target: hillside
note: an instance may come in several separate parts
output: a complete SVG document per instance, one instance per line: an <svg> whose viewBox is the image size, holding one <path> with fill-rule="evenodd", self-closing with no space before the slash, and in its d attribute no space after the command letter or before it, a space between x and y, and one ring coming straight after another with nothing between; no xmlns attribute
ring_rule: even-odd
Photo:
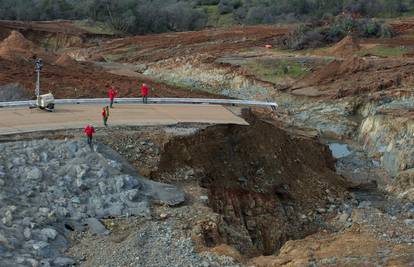
<svg viewBox="0 0 414 267"><path fill-rule="evenodd" d="M414 18L409 16L412 1L373 0L369 1L264 1L227 0L169 1L19 1L13 6L6 0L8 14L1 9L0 33L0 101L33 99L36 77L34 59L42 56L41 93L51 91L56 98L106 98L99 104L57 104L53 113L25 107L5 107L0 109L0 176L0 266L7 266L227 266L232 267L313 266L410 266L414 263ZM194 104L137 103L123 104L119 97L140 97L141 83L148 83L151 97L192 98L226 98L277 103L270 108L251 106ZM102 124L101 111L107 102L108 90L113 85L118 91L107 127ZM87 123L96 126L92 145L88 146L82 127ZM34 6L26 12L21 11L29 2ZM16 21L23 16L30 21ZM57 18L72 19L39 21Z"/></svg>
<svg viewBox="0 0 414 267"><path fill-rule="evenodd" d="M96 1L68 0L57 1L39 0L22 0L16 4L11 0L2 0L0 4L0 20L18 20L31 21L64 19L71 20L84 20L95 21L107 24L115 31L135 34L156 33L171 31L182 31L203 29L207 26L218 26L267 24L301 22L308 22L312 20L336 16L342 13L350 13L360 17L394 17L409 14L413 11L414 5L413 1L391 0L372 0L368 2L364 0L346 1L305 0L292 1L280 0L271 1L267 0L258 0L254 1L242 0L159 0L152 1L144 0L131 1L127 0L113 1Z"/></svg>

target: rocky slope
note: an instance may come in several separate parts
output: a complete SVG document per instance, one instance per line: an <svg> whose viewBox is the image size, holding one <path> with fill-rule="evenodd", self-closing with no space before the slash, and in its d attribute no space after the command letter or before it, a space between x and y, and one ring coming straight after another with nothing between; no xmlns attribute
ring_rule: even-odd
<svg viewBox="0 0 414 267"><path fill-rule="evenodd" d="M1 216L0 229L0 265L5 266L50 266L66 266L75 262L61 253L69 246L66 236L69 231L76 229L81 230L88 224L92 231L101 232L105 229L97 219L127 215L149 216L150 212L149 208L151 199L167 204L175 205L184 201L184 194L174 187L156 183L137 176L133 170L113 150L99 144L93 151L84 142L72 141L67 142L42 140L29 142L3 143L0 147L3 152L0 158L0 180L1 186L0 193L1 199L0 212Z"/></svg>

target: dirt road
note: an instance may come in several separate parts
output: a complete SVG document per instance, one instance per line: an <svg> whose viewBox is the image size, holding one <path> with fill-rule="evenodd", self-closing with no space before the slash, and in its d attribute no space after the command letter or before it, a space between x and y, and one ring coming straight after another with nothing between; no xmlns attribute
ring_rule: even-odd
<svg viewBox="0 0 414 267"><path fill-rule="evenodd" d="M238 117L222 106L212 105L118 105L114 109L110 109L109 126L115 126L128 125L132 126L149 125L164 125L189 122L198 123L225 124L234 124L247 125L247 122ZM103 126L101 115L102 105L64 105L59 107L52 113L36 109L22 108L14 108L0 109L0 135L29 132L43 130L51 130L75 128L79 128L83 127L87 124L91 124L97 127Z"/></svg>

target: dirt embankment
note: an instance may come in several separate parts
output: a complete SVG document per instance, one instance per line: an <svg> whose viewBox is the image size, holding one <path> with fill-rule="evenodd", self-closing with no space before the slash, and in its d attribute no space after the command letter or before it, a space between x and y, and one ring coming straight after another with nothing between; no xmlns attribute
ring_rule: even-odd
<svg viewBox="0 0 414 267"><path fill-rule="evenodd" d="M99 47L90 50L91 57L98 55L115 59L118 62L130 62L151 63L170 58L191 56L197 54L210 54L210 60L214 60L218 55L223 55L227 53L238 52L244 49L254 47L260 47L270 42L272 43L287 32L287 28L276 27L272 26L260 25L261 26L240 27L206 30L195 32L168 33L155 35L137 36L128 38L118 39L104 43Z"/></svg>
<svg viewBox="0 0 414 267"><path fill-rule="evenodd" d="M209 206L223 217L217 229L209 229L203 232L203 245L209 247L224 243L234 246L244 255L250 257L264 254L269 255L280 249L287 240L302 238L318 229L318 224L312 219L308 220L306 214L311 214L319 207L326 205L327 196L339 197L344 191L344 181L334 173L334 161L328 148L312 139L306 139L293 136L266 121L251 119L251 126L243 127L230 125L209 127L192 136L177 137L166 143L162 149L158 170L150 175L155 178L174 176L181 177L184 173L198 180L201 186L208 190Z"/></svg>
<svg viewBox="0 0 414 267"><path fill-rule="evenodd" d="M25 60L29 60L36 56L41 57L47 60L53 60L54 54L48 53L42 48L36 45L32 42L26 39L20 32L16 31L12 31L9 36L0 43L0 57L3 58L16 61Z"/></svg>
<svg viewBox="0 0 414 267"><path fill-rule="evenodd" d="M414 80L414 60L408 60L402 61L398 59L380 59L352 56L344 60L336 59L297 82L292 86L291 91L294 95L303 96L313 96L333 98L342 98L348 96L359 96L380 91L388 94L390 90L410 86Z"/></svg>
<svg viewBox="0 0 414 267"><path fill-rule="evenodd" d="M92 32L84 28L77 26L75 22L62 20L54 21L34 21L30 22L16 21L4 21L0 21L0 39L3 39L10 35L11 32L15 31L19 31L31 41L38 45L51 50L56 50L64 48L81 47L88 46L88 42L92 39L96 39L103 40L114 36L110 34Z"/></svg>
<svg viewBox="0 0 414 267"><path fill-rule="evenodd" d="M194 97L217 98L218 96L205 92L199 91L189 91L173 86L160 83L144 76L140 76L134 78L112 74L99 67L89 62L77 62L64 53L59 57L55 54L45 50L27 39L20 32L14 31L7 38L0 43L0 86L17 82L25 88L30 95L32 90L35 86L35 77L33 57L40 57L44 60L44 64L41 75L41 86L43 92L51 91L56 97L61 98L102 97L106 97L108 88L112 83L119 91L119 96L124 97L130 96L136 97L140 96L139 87L144 82L150 85L151 90L150 95L153 97Z"/></svg>
<svg viewBox="0 0 414 267"><path fill-rule="evenodd" d="M352 55L356 52L361 49L361 48L356 39L351 36L347 36L339 42L333 46L331 48L327 49L326 54L332 55L340 57L352 57Z"/></svg>

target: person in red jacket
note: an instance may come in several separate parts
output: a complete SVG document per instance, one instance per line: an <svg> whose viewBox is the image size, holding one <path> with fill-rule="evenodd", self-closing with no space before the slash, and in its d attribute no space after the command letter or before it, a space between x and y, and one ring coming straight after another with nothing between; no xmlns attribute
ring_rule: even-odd
<svg viewBox="0 0 414 267"><path fill-rule="evenodd" d="M109 117L109 110L108 106L107 106L103 108L102 111L102 115L104 126L107 126L107 122Z"/></svg>
<svg viewBox="0 0 414 267"><path fill-rule="evenodd" d="M117 94L117 92L114 87L115 86L111 86L110 90L109 90L108 94L110 101L110 108L113 108L114 97L115 98Z"/></svg>
<svg viewBox="0 0 414 267"><path fill-rule="evenodd" d="M143 102L143 103L147 103L147 101L149 89L147 85L148 84L143 83L141 87L141 94Z"/></svg>
<svg viewBox="0 0 414 267"><path fill-rule="evenodd" d="M92 139L93 139L93 135L95 132L95 130L93 126L88 124L84 129L84 131L87 137L87 142L91 149L93 148Z"/></svg>

